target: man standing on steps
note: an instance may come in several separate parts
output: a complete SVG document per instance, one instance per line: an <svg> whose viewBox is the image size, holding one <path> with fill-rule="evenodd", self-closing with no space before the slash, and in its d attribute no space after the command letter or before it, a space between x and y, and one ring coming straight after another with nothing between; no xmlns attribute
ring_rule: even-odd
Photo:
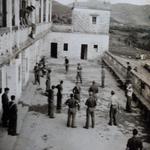
<svg viewBox="0 0 150 150"><path fill-rule="evenodd" d="M76 79L77 83L79 79L81 84L82 84L82 68L79 62L77 65L77 72Z"/></svg>
<svg viewBox="0 0 150 150"><path fill-rule="evenodd" d="M69 70L69 60L66 56L65 59L65 70L67 74Z"/></svg>
<svg viewBox="0 0 150 150"><path fill-rule="evenodd" d="M72 91L73 91L74 97L76 99L80 102L80 98L81 88L78 82L76 82L76 86L74 87Z"/></svg>
<svg viewBox="0 0 150 150"><path fill-rule="evenodd" d="M46 79L46 84L45 82L46 86L46 92L49 91L51 84L51 78L50 73L51 75L51 70L50 68L47 72Z"/></svg>
<svg viewBox="0 0 150 150"><path fill-rule="evenodd" d="M89 92L89 97L86 102L85 105L87 106L86 115L86 123L84 127L84 128L88 129L89 127L89 121L91 115L92 127L93 129L95 126L95 108L97 104L96 105L96 101L94 97L93 96L93 92Z"/></svg>
<svg viewBox="0 0 150 150"><path fill-rule="evenodd" d="M76 128L75 123L75 119L77 106L79 106L78 100L75 99L73 94L70 94L70 99L69 99L65 102L66 106L67 104L69 108L68 111L68 116L67 123L67 127L70 127L70 123L72 128ZM72 118L72 122L71 124L71 120Z"/></svg>
<svg viewBox="0 0 150 150"><path fill-rule="evenodd" d="M138 130L137 129L133 129L133 137L128 140L127 145L127 146L126 150L143 150L143 144L141 140L139 140L141 139L137 137L138 133Z"/></svg>
<svg viewBox="0 0 150 150"><path fill-rule="evenodd" d="M60 84L59 83L56 87L58 91L57 94L57 113L61 113L62 103L62 97L63 85L62 87L63 83L63 79L62 81L61 79Z"/></svg>
<svg viewBox="0 0 150 150"><path fill-rule="evenodd" d="M115 96L115 92L113 91L111 91L111 97L110 110L109 114L110 116L110 120L108 124L111 125L114 123L115 127L117 124L116 115L118 111L119 107L118 100L117 102L117 97Z"/></svg>
<svg viewBox="0 0 150 150"><path fill-rule="evenodd" d="M5 88L4 90L4 94L3 92L1 99L2 97L2 107L3 111L2 118L2 126L4 127L8 127L8 117L9 113L8 115L9 107L8 105L9 101L8 95L9 91L9 88Z"/></svg>
<svg viewBox="0 0 150 150"><path fill-rule="evenodd" d="M51 118L55 118L54 115L54 90L55 86L52 86L51 89L50 89L46 92L48 92L48 116Z"/></svg>

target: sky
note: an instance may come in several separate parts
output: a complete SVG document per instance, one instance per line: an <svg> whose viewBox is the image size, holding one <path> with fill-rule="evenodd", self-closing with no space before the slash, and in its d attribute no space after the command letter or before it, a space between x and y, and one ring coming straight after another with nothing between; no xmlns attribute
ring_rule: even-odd
<svg viewBox="0 0 150 150"><path fill-rule="evenodd" d="M132 4L141 5L149 4L150 6L150 0L103 0L106 1L110 1L112 3L128 3ZM75 0L55 0L57 1L64 4L68 4L75 1ZM87 1L85 0L76 0L78 1ZM95 0L91 0L93 1ZM100 0L100 1L101 1L102 0Z"/></svg>

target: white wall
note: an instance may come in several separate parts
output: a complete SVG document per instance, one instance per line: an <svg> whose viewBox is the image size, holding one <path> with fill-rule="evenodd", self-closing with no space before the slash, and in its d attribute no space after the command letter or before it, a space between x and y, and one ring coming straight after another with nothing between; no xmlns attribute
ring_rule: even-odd
<svg viewBox="0 0 150 150"><path fill-rule="evenodd" d="M75 8L73 11L72 17L73 22L73 26L74 32L96 33L100 33L107 34L109 33L110 17L110 11L99 10L89 9L85 9ZM92 17L93 15L97 16L97 24L92 24Z"/></svg>
<svg viewBox="0 0 150 150"><path fill-rule="evenodd" d="M58 43L58 57L65 56L67 56L71 58L80 58L81 52L81 44L88 44L88 59L93 59L98 57L102 55L104 51L106 51L108 50L109 40L109 36L107 35L100 35L90 34L72 33L67 33L57 32L53 32L49 34L49 39L48 37L49 43L50 46L50 43L54 42ZM63 48L64 43L68 43L68 51L64 51ZM94 45L98 45L98 53L93 47ZM51 55L49 54L51 53L50 48L49 48L47 52L47 55Z"/></svg>

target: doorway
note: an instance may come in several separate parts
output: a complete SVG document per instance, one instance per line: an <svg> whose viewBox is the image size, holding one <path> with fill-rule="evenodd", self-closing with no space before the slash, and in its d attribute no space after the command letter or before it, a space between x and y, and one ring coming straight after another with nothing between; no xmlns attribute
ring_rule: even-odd
<svg viewBox="0 0 150 150"><path fill-rule="evenodd" d="M51 43L51 57L53 58L57 58L57 43Z"/></svg>
<svg viewBox="0 0 150 150"><path fill-rule="evenodd" d="M82 44L81 47L81 59L87 60L87 55L88 45L86 44Z"/></svg>

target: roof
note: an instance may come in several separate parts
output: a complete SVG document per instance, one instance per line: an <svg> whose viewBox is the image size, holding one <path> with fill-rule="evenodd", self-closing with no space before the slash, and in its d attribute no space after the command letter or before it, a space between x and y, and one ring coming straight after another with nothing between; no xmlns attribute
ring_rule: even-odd
<svg viewBox="0 0 150 150"><path fill-rule="evenodd" d="M110 4L109 2L92 1L87 1L89 2L78 2L74 3L74 8L80 8L89 9L104 10L110 11L110 7L111 9Z"/></svg>

